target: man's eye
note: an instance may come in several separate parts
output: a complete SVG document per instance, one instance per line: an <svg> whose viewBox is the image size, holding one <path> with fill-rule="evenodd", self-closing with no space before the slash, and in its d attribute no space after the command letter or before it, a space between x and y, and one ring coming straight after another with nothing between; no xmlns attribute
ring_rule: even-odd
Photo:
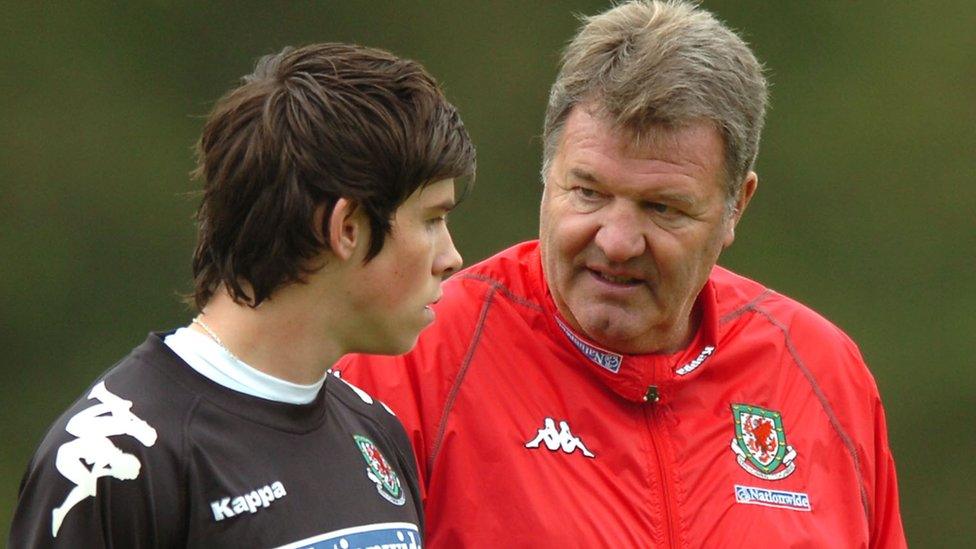
<svg viewBox="0 0 976 549"><path fill-rule="evenodd" d="M661 214L670 216L680 214L679 210L667 204L658 202L648 201L643 203L643 208L648 211L657 214Z"/></svg>
<svg viewBox="0 0 976 549"><path fill-rule="evenodd" d="M442 215L438 216L428 219L427 223L430 225L436 225L448 222L447 221L447 214Z"/></svg>
<svg viewBox="0 0 976 549"><path fill-rule="evenodd" d="M584 187L576 187L572 189L576 194L585 199L590 200L595 199L599 197L599 193L592 189Z"/></svg>

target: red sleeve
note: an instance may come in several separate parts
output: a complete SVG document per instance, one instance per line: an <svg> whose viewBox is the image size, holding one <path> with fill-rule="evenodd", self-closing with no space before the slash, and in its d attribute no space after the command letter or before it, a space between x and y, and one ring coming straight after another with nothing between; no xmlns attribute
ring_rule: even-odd
<svg viewBox="0 0 976 549"><path fill-rule="evenodd" d="M843 334L846 351L846 359L851 365L847 370L850 377L841 379L841 383L848 391L846 399L842 399L842 405L849 413L849 425L857 440L858 452L863 464L864 484L869 502L870 516L869 525L870 547L881 549L898 549L908 547L900 515L896 473L894 463L889 444L885 415L876 381L867 366L856 344ZM835 388L835 394L840 393L839 388Z"/></svg>
<svg viewBox="0 0 976 549"><path fill-rule="evenodd" d="M864 514L851 513L851 520L865 520L871 548L907 548L899 510L896 474L890 449L884 413L877 385L856 344L838 328L805 308L796 313L790 324L790 335L818 395L822 395L824 409L838 433L840 441L849 448L854 465L860 478L859 488L864 506Z"/></svg>
<svg viewBox="0 0 976 549"><path fill-rule="evenodd" d="M889 447L885 415L879 398L875 398L875 478L873 494L873 522L871 526L871 547L880 548L901 548L907 546L900 514L896 475L894 461Z"/></svg>
<svg viewBox="0 0 976 549"><path fill-rule="evenodd" d="M847 363L844 373L834 378L835 385L830 389L830 394L836 396L838 408L841 412L841 422L845 424L854 438L862 468L863 484L869 504L869 525L870 547L883 549L908 547L900 515L895 467L889 445L884 411L876 382L855 343L838 330L843 340L844 353L837 363Z"/></svg>

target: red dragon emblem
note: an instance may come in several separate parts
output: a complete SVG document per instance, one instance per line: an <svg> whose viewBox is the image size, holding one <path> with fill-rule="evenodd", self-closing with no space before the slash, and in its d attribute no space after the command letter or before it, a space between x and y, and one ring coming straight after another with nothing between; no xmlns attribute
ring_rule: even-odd
<svg viewBox="0 0 976 549"><path fill-rule="evenodd" d="M796 467L795 460L797 456L795 449L787 443L781 412L752 405L735 403L731 406L734 419L735 435L731 442L731 449L735 455L737 463L751 475L768 480L779 480L792 474Z"/></svg>
<svg viewBox="0 0 976 549"><path fill-rule="evenodd" d="M778 440L776 436L774 423L771 419L755 416L751 416L743 422L743 431L746 436L743 437L753 455L761 462L765 464L771 462L778 450Z"/></svg>
<svg viewBox="0 0 976 549"><path fill-rule="evenodd" d="M393 475L390 467L383 456L375 446L367 446L366 451L370 460L375 467L377 471L388 483Z"/></svg>

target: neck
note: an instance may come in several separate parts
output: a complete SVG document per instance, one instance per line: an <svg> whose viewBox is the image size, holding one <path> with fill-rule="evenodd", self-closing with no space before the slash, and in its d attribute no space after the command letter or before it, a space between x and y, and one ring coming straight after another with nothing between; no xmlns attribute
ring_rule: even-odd
<svg viewBox="0 0 976 549"><path fill-rule="evenodd" d="M330 310L329 304L320 302L296 292L302 286L293 284L275 292L274 297L255 308L235 303L223 288L219 289L198 317L214 334L209 334L200 324L192 323L191 328L211 337L215 335L228 351L252 367L270 375L297 384L311 384L320 380L326 372L346 351L341 345L339 326L330 327L321 317ZM316 303L312 308L308 303Z"/></svg>
<svg viewBox="0 0 976 549"><path fill-rule="evenodd" d="M615 334L587 331L576 319L569 307L553 296L552 301L559 313L573 331L588 338L598 345L616 353L641 355L646 354L672 354L686 348L694 339L702 322L703 312L697 300L690 305L689 312L678 316L679 322L657 326L652 330L640 334L636 337L627 339L614 337Z"/></svg>

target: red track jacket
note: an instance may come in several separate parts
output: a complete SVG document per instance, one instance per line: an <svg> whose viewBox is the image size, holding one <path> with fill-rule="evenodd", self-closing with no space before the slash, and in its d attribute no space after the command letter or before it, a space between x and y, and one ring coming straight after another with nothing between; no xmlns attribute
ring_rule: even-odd
<svg viewBox="0 0 976 549"><path fill-rule="evenodd" d="M537 242L520 244L462 272L445 283L435 324L423 333L415 350L401 357L350 356L337 366L343 376L386 401L405 425L416 452L425 499L428 547L905 547L893 462L888 445L884 415L877 388L855 345L840 330L809 309L758 284L716 266L698 299L704 317L695 339L683 351L670 355L620 355L603 349L568 329L556 310L543 278Z"/></svg>

